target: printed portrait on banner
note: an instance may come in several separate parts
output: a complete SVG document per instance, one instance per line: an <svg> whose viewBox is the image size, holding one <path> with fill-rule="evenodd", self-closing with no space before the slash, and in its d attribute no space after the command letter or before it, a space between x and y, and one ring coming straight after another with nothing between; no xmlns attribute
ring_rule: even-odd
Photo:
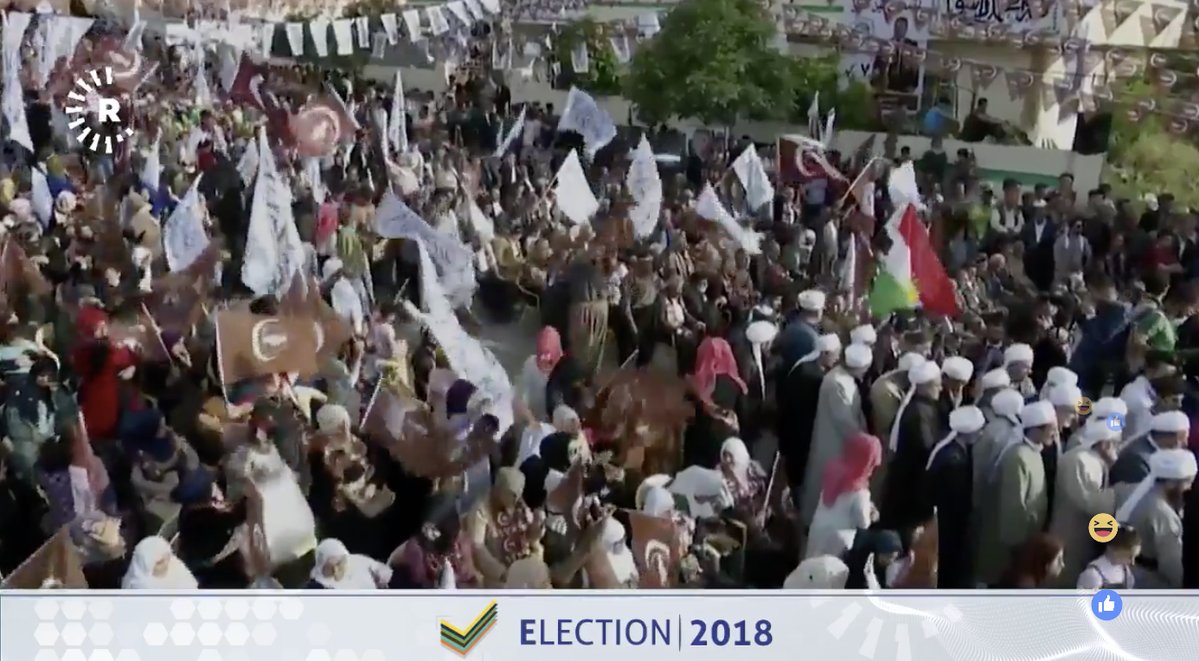
<svg viewBox="0 0 1199 661"><path fill-rule="evenodd" d="M842 60L842 72L846 81L856 80L869 84L878 95L894 97L895 101L913 110L918 110L923 89L924 61L913 51L926 48L929 36L929 23L939 3L947 0L927 0L904 2L881 0L857 0L850 5L844 19L863 40L873 40L877 47L864 52L846 54Z"/></svg>

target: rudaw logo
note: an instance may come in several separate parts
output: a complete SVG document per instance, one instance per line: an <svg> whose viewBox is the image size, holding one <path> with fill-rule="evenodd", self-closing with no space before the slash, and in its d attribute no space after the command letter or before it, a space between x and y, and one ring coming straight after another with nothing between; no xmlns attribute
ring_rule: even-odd
<svg viewBox="0 0 1199 661"><path fill-rule="evenodd" d="M93 152L112 154L115 146L120 144L133 135L132 128L124 125L121 115L121 103L119 97L109 95L116 83L112 67L106 66L99 69L92 69L76 78L67 98L70 104L65 110L69 118L68 128L72 130L78 143ZM94 114L95 122L89 125L88 116Z"/></svg>
<svg viewBox="0 0 1199 661"><path fill-rule="evenodd" d="M441 645L445 648L464 658L482 641L494 626L498 616L497 602L493 600L465 629L460 629L444 619L440 619L440 629Z"/></svg>

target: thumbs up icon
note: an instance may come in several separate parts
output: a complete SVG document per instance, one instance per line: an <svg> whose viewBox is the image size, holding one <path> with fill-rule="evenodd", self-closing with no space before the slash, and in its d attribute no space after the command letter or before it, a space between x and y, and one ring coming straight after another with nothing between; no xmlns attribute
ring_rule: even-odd
<svg viewBox="0 0 1199 661"><path fill-rule="evenodd" d="M1105 621L1110 621L1116 619L1120 614L1122 610L1122 599L1117 593L1111 590L1102 590L1093 595L1091 605L1092 611L1096 618Z"/></svg>

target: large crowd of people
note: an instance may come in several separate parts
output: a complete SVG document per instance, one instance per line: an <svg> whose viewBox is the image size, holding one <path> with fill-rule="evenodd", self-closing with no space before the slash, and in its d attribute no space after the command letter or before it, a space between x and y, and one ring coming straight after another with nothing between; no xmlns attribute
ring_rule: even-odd
<svg viewBox="0 0 1199 661"><path fill-rule="evenodd" d="M8 119L0 184L0 394L0 572L9 588L730 588L1199 588L1199 508L1194 491L1199 425L1199 249L1195 210L1175 208L1168 190L1143 200L1114 199L1106 188L1078 192L1068 172L1052 187L981 181L970 152L851 156L828 150L799 182L788 181L773 147L762 158L776 195L756 208L733 169L749 140L712 139L660 161L660 213L648 235L632 229L639 202L627 183L638 131L629 128L592 154L577 132L560 131L553 106L520 102L487 65L460 66L445 92L396 103L394 85L300 65L270 68L271 103L265 109L213 84L197 104L194 52L175 48L147 53L159 66L128 111L138 136L114 155L91 152L56 120L54 90L28 83L23 95L31 151L18 144ZM879 309L869 283L898 247L887 221L904 207L914 210L955 292L950 315L919 302ZM290 109L292 130L308 97L335 90L347 132L323 155L279 125L272 109ZM540 327L525 364L484 383L475 338L487 326L529 327ZM597 209L580 223L555 171L580 153ZM262 279L258 266L269 240L277 257L300 245L300 258ZM399 208L425 224L401 237L382 227ZM264 241L253 220L269 214L295 221ZM1107 544L1095 541L1089 521L1102 513L1117 532ZM194 218L205 229L200 245L171 238ZM456 250L471 256L467 277L446 270ZM741 232L704 212L714 196ZM642 130L657 145L670 128Z"/></svg>

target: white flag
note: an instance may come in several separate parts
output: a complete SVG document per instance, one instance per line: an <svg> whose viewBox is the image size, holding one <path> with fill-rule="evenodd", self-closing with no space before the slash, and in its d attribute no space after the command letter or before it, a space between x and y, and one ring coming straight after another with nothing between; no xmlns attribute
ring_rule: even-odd
<svg viewBox="0 0 1199 661"><path fill-rule="evenodd" d="M750 255L760 254L761 235L741 226L728 212L718 198L710 183L705 185L696 202L695 211L700 217L716 222L723 229Z"/></svg>
<svg viewBox="0 0 1199 661"><path fill-rule="evenodd" d="M773 199L775 193L761 160L757 153L754 145L750 144L735 160L732 167L741 184L745 190L746 198L752 210L756 210Z"/></svg>
<svg viewBox="0 0 1199 661"><path fill-rule="evenodd" d="M493 156L498 158L503 156L523 133L526 119L527 105L521 107L522 108L514 125L508 131L500 142Z"/></svg>
<svg viewBox="0 0 1199 661"><path fill-rule="evenodd" d="M353 24L353 19L339 19L332 21L332 30L336 47L336 54L340 56L353 55L354 47L352 28Z"/></svg>
<svg viewBox="0 0 1199 661"><path fill-rule="evenodd" d="M480 241L486 244L490 243L495 237L495 228L493 220L484 213L472 196L467 196L468 216L472 228Z"/></svg>
<svg viewBox="0 0 1199 661"><path fill-rule="evenodd" d="M250 186L257 174L259 158L257 143L247 145L237 165L237 169L245 186Z"/></svg>
<svg viewBox="0 0 1199 661"><path fill-rule="evenodd" d="M53 216L54 201L50 191L46 175L39 164L31 169L32 176L31 205L36 216L41 223L43 227L48 227Z"/></svg>
<svg viewBox="0 0 1199 661"><path fill-rule="evenodd" d="M633 155L626 179L627 186L636 204L631 212L631 221L637 238L643 238L651 235L658 224L663 198L663 188L654 153L646 135L643 133L639 144Z"/></svg>
<svg viewBox="0 0 1199 661"><path fill-rule="evenodd" d="M26 148L30 153L34 152L26 116L23 86L20 80L20 48L24 34L31 20L31 14L20 12L7 12L5 29L3 33L3 93L0 97L0 109L9 127L9 139Z"/></svg>
<svg viewBox="0 0 1199 661"><path fill-rule="evenodd" d="M207 78L206 59L205 51L202 43L197 43L195 50L196 64L196 68L194 84L195 98L196 105L202 108L212 107L212 96L209 87Z"/></svg>
<svg viewBox="0 0 1199 661"><path fill-rule="evenodd" d="M140 180L143 186L149 190L151 195L156 195L160 187L160 180L162 169L160 157L160 145L161 135L159 134L155 139L146 157L140 176Z"/></svg>
<svg viewBox="0 0 1199 661"><path fill-rule="evenodd" d="M203 225L201 204L198 186L202 175L196 177L188 191L169 216L163 228L163 247L169 269L173 272L181 271L192 265L208 246L209 239Z"/></svg>
<svg viewBox="0 0 1199 661"><path fill-rule="evenodd" d="M79 43L95 21L91 18L64 16L43 16L38 20L46 22L46 37L39 52L38 69L38 80L43 85L47 83L52 72L59 59L65 57L70 59Z"/></svg>
<svg viewBox="0 0 1199 661"><path fill-rule="evenodd" d="M606 111L590 95L573 86L568 95L566 106L557 127L558 131L574 131L583 137L588 155L591 157L615 138L617 131L615 124Z"/></svg>
<svg viewBox="0 0 1199 661"><path fill-rule="evenodd" d="M293 276L303 265L305 254L293 217L291 185L279 174L264 128L260 128L258 139L259 158L258 173L251 208L244 260L241 276L243 283L259 296L271 294L280 295L290 286Z"/></svg>
<svg viewBox="0 0 1199 661"><path fill-rule="evenodd" d="M575 224L587 224L600 206L590 187L578 156L577 150L572 150L558 170L554 190L556 202L563 214Z"/></svg>
<svg viewBox="0 0 1199 661"><path fill-rule="evenodd" d="M424 241L416 238L420 253L420 288L423 311L411 310L423 323L443 350L451 369L462 378L471 382L490 403L486 410L500 420L500 435L513 424L512 401L513 395L510 377L494 354L463 329L454 312L454 305L443 286L444 278L434 262L434 253Z"/></svg>
<svg viewBox="0 0 1199 661"><path fill-rule="evenodd" d="M323 58L328 57L329 53L328 48L328 35L330 28L330 21L326 19L314 19L309 22L309 26L314 44L315 51L318 57Z"/></svg>
<svg viewBox="0 0 1199 661"><path fill-rule="evenodd" d="M324 204L327 198L327 191L324 185L321 170L320 157L310 157L305 159L304 164L304 172L307 179L315 202L318 205Z"/></svg>
<svg viewBox="0 0 1199 661"><path fill-rule="evenodd" d="M406 122L406 103L401 72L398 67L395 74L395 86L388 130L388 140L398 154L406 154L409 149Z"/></svg>
<svg viewBox="0 0 1199 661"><path fill-rule="evenodd" d="M285 25L285 30L290 50L292 55L300 55L304 54L304 24L297 22L290 22Z"/></svg>
<svg viewBox="0 0 1199 661"><path fill-rule="evenodd" d="M375 231L380 237L390 238L420 239L427 248L440 276L441 282L456 307L470 306L477 283L473 263L473 255L469 248L445 234L438 232L389 190L380 202L375 213Z"/></svg>
<svg viewBox="0 0 1199 661"><path fill-rule="evenodd" d="M573 72L577 74L584 74L589 72L590 68L590 62L589 53L587 45L584 41L580 41L571 51L570 55Z"/></svg>

